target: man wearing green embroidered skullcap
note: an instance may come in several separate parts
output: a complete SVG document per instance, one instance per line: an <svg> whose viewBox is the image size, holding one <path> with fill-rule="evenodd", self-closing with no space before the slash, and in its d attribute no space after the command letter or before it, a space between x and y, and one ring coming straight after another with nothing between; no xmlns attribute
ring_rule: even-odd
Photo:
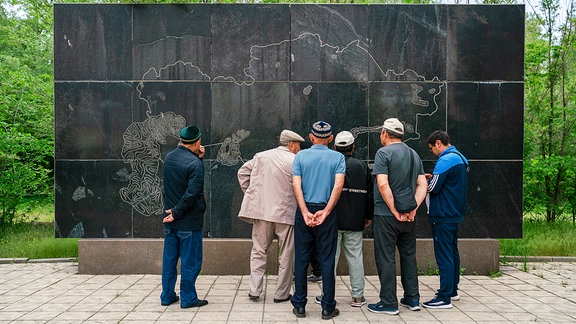
<svg viewBox="0 0 576 324"><path fill-rule="evenodd" d="M197 126L187 126L180 131L180 142L177 148L167 154L164 160L164 203L165 215L163 219L164 227L164 248L162 264L162 282L161 305L166 306L179 301L181 308L200 307L208 304L208 300L199 300L196 292L195 283L201 269L202 261L202 236L203 218L206 207L203 191L204 181L204 170L202 159L205 153L205 149L201 144L201 132ZM180 298L174 291L177 278L177 265L179 258L181 263Z"/></svg>

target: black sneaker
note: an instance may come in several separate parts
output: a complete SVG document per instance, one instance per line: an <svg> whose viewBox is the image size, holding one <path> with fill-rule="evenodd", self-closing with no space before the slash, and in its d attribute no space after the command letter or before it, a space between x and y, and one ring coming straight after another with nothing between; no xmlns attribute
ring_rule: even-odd
<svg viewBox="0 0 576 324"><path fill-rule="evenodd" d="M414 311L420 311L421 309L418 301L412 301L408 302L406 298L401 298L399 304L404 307L406 307L411 310Z"/></svg>
<svg viewBox="0 0 576 324"><path fill-rule="evenodd" d="M318 282L322 281L322 277L321 275L317 276L313 274L312 274L308 276L307 277L307 281L310 282Z"/></svg>
<svg viewBox="0 0 576 324"><path fill-rule="evenodd" d="M451 296L451 301L459 301L460 299L460 297L458 293L454 294L456 295ZM438 293L436 293L435 296L435 298L438 297Z"/></svg>
<svg viewBox="0 0 576 324"><path fill-rule="evenodd" d="M450 302L446 302L442 300L437 297L435 297L435 298L427 302L422 303L422 304L425 308L440 309L450 309L452 308L452 304Z"/></svg>
<svg viewBox="0 0 576 324"><path fill-rule="evenodd" d="M398 315L400 311L396 308L390 307L385 307L383 303L381 301L375 304L369 304L367 307L370 312L383 314L392 315Z"/></svg>

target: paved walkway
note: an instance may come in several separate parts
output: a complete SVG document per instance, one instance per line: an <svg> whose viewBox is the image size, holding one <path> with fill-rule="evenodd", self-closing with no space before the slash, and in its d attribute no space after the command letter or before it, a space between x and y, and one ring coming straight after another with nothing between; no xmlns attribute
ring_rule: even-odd
<svg viewBox="0 0 576 324"><path fill-rule="evenodd" d="M576 262L526 263L510 263L501 267L501 276L495 277L467 275L462 278L460 285L460 298L451 310L430 310L426 309L416 312L401 307L399 316L375 314L368 311L366 307L354 308L349 306L350 295L347 276L337 277L336 297L341 315L329 321L322 321L320 306L309 300L306 319L297 319L292 313L290 302L275 304L272 299L276 276L267 276L265 293L259 302L251 302L248 298L247 276L219 276L203 275L199 277L197 286L200 296L208 300L210 305L197 309L181 309L177 303L167 307L161 306L159 300L161 280L159 275L77 275L77 263L63 263L40 263L0 264L0 323L240 323L372 323L381 322L404 323L570 323L576 322ZM422 301L430 300L438 286L438 276L419 276ZM367 276L366 281L366 298L370 304L378 300L378 280L376 276ZM310 297L320 293L320 284L309 283Z"/></svg>

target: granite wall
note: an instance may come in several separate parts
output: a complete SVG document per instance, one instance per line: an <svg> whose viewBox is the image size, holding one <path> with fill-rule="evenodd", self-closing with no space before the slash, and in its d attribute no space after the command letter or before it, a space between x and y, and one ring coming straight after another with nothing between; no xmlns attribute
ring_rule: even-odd
<svg viewBox="0 0 576 324"><path fill-rule="evenodd" d="M435 158L429 151L425 140L431 131L442 128L450 134L456 147L470 160L469 211L461 227L461 238L509 238L522 236L523 93L524 5L311 5L307 4L243 5L125 5L55 4L55 155L56 237L162 238L162 158L177 145L177 133L185 124L197 124L204 133L207 211L205 217L205 236L217 238L250 238L250 226L236 217L243 196L236 179L237 169L259 151L275 147L281 130L288 127L306 137L311 124L317 120L329 121L337 131L349 130L356 136L356 157L371 163L379 146L379 128L387 117L398 117L406 124L405 142L421 155L427 173L433 169ZM424 206L418 212L418 237L431 237Z"/></svg>

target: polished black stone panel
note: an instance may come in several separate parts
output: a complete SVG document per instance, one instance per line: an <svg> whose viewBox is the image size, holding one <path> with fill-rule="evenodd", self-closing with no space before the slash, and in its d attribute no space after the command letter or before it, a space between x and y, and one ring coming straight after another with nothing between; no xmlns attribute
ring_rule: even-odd
<svg viewBox="0 0 576 324"><path fill-rule="evenodd" d="M55 84L55 159L121 159L123 144L124 146L123 134L132 121L132 103L134 88L132 84L125 82L63 82Z"/></svg>
<svg viewBox="0 0 576 324"><path fill-rule="evenodd" d="M206 80L210 78L211 55L210 45L212 41L211 14L211 5L188 5L182 4L169 6L149 5L135 6L133 12L133 57L133 79L138 80Z"/></svg>
<svg viewBox="0 0 576 324"><path fill-rule="evenodd" d="M210 158L216 160L224 165L235 165L250 158L259 151L277 146L281 129L290 128L290 117L289 84L284 82L272 82L256 83L251 86L239 86L234 83L226 83L214 83L212 87L213 94L212 105L211 146L207 151Z"/></svg>
<svg viewBox="0 0 576 324"><path fill-rule="evenodd" d="M167 6L166 5L145 5L131 6L134 21L133 40L135 46L150 44L165 38L183 38L189 36L207 38L211 38L211 11L213 7L209 5L197 4L185 4L171 5Z"/></svg>
<svg viewBox="0 0 576 324"><path fill-rule="evenodd" d="M57 160L55 167L55 215L56 237L113 238L126 238L133 237L132 208L121 199L119 193L122 187L128 183L126 165L120 161L90 160Z"/></svg>
<svg viewBox="0 0 576 324"><path fill-rule="evenodd" d="M54 51L55 55L54 62L54 74L55 80L129 80L132 76L132 7L121 5L91 5L87 4L75 5L54 4Z"/></svg>
<svg viewBox="0 0 576 324"><path fill-rule="evenodd" d="M392 73L401 74L407 71L415 71L429 81L435 79L444 80L446 76L446 54L448 31L448 14L447 7L443 5L430 6L412 5L384 5L380 6L370 6L370 11L368 22L370 30L369 36L370 44L370 52L377 65L370 70L370 80L388 79L390 77L384 75Z"/></svg>
<svg viewBox="0 0 576 324"><path fill-rule="evenodd" d="M237 172L241 165L240 163L232 166L225 166L212 160L210 163L205 163L205 168L207 172L212 180L205 184L205 191L209 204L205 219L205 232L207 237L227 238L244 237L251 237L252 226L238 218L238 214L243 195L237 180Z"/></svg>
<svg viewBox="0 0 576 324"><path fill-rule="evenodd" d="M368 122L367 89L363 84L353 82L331 83L321 83L303 82L301 83L292 83L291 92L292 101L291 106L292 129L300 134L309 142L308 135L312 124L319 120L324 120L332 125L334 135L341 131L349 131L356 135L357 150L356 154L360 157L365 160L369 158L368 152L366 148L367 138L364 134L364 129Z"/></svg>
<svg viewBox="0 0 576 324"><path fill-rule="evenodd" d="M288 5L268 5L248 6L240 4L231 4L233 5L212 6L212 67L211 74L214 81L222 80L251 83L257 80L262 80L276 81L289 79L290 45L290 13Z"/></svg>
<svg viewBox="0 0 576 324"><path fill-rule="evenodd" d="M212 91L210 82L176 82L142 81L135 86L134 111L133 118L134 122L142 122L152 116L160 116L166 112L170 112L178 116L182 116L188 124L193 124L198 126L206 136L202 138L203 142L209 141L212 116L211 112L212 102Z"/></svg>
<svg viewBox="0 0 576 324"><path fill-rule="evenodd" d="M164 236L163 215L159 214L155 214L150 216L143 215L135 211L133 213L133 238L163 238Z"/></svg>
<svg viewBox="0 0 576 324"><path fill-rule="evenodd" d="M206 237L250 237L251 227L236 217L243 195L237 182L236 171L257 152L276 147L281 129L292 129L307 139L311 123L321 119L333 124L335 134L346 129L356 136L355 156L370 163L381 146L379 132L385 119L396 116L406 124L405 142L419 153L430 172L436 159L428 149L425 138L435 129L448 130L455 144L471 161L469 211L461 231L461 237L521 237L523 105L523 70L524 6L402 5L318 5L299 4L261 5L103 5L55 4L55 125L57 237L162 237L163 187L163 157L178 144L178 132L186 124L196 124L202 131L206 154L204 159L206 210L204 233ZM419 237L430 237L425 208L421 208L417 225ZM310 147L309 139L301 146Z"/></svg>
<svg viewBox="0 0 576 324"><path fill-rule="evenodd" d="M292 58L291 77L293 81L317 80L328 81L368 81L368 69L370 65L375 63L369 52L368 27L367 23L369 7L353 5L342 6L336 5L291 5L291 25L292 31L291 54Z"/></svg>
<svg viewBox="0 0 576 324"><path fill-rule="evenodd" d="M447 131L453 139L454 143L462 147L464 153L472 159L504 159L521 160L523 156L523 83L506 83L497 81L488 83L480 82L473 83L461 82L448 84L448 102Z"/></svg>
<svg viewBox="0 0 576 324"><path fill-rule="evenodd" d="M340 50L351 44L358 42L364 47L368 46L369 25L367 24L369 13L374 8L369 6L359 5L329 5L292 4L290 7L291 21L291 29L294 40L303 34L316 34L321 36L322 42Z"/></svg>
<svg viewBox="0 0 576 324"><path fill-rule="evenodd" d="M381 146L379 134L382 125L386 119L394 117L400 119L405 125L404 141L422 155L429 151L426 142L427 137L435 129L445 129L445 123L447 112L445 97L446 87L445 83L439 82L421 82L408 80L408 82L379 82L371 83L369 87L369 126L373 127L369 133L369 158L373 159L375 153Z"/></svg>
<svg viewBox="0 0 576 324"><path fill-rule="evenodd" d="M460 227L461 236L472 238L522 238L522 189L523 166L522 161L504 161L500 162L469 160L470 167L468 189L468 210L464 220ZM432 237L429 225L425 206L421 206L418 212L418 237ZM424 160L425 172L431 172L434 167L434 161Z"/></svg>
<svg viewBox="0 0 576 324"><path fill-rule="evenodd" d="M483 5L465 6L449 5L448 42L446 62L447 66L447 80L452 81L485 81L492 80L523 81L524 53L524 43L525 13L524 6L512 5Z"/></svg>

